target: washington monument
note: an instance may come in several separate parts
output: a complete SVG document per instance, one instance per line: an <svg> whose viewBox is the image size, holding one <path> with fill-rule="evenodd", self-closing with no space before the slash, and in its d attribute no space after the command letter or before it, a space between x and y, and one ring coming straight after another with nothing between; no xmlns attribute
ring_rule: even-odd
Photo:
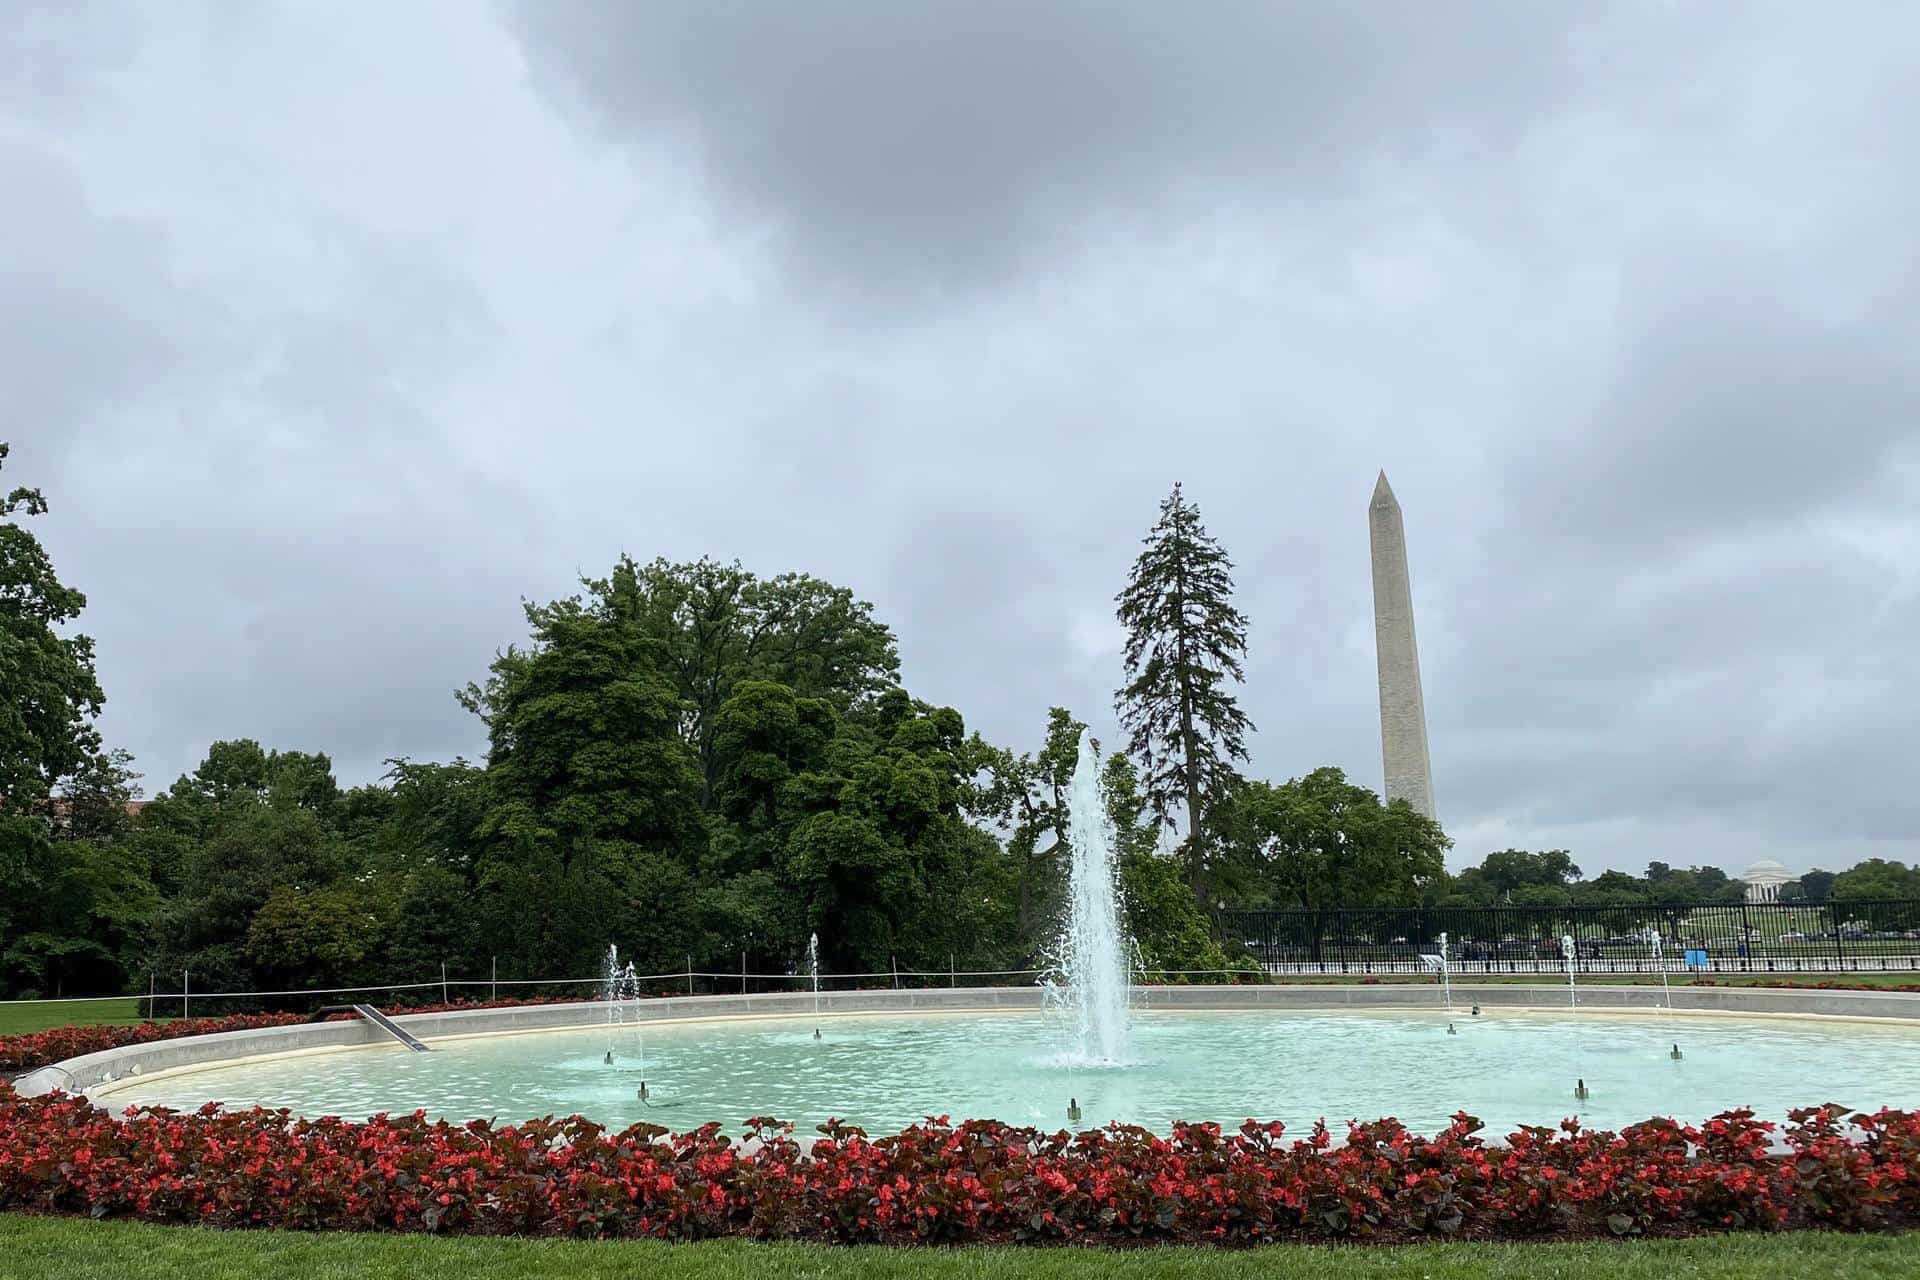
<svg viewBox="0 0 1920 1280"><path fill-rule="evenodd" d="M1435 816L1431 770L1404 532L1401 509L1382 470L1369 506L1374 609L1384 774L1384 799L1406 799L1414 810L1430 818Z"/></svg>

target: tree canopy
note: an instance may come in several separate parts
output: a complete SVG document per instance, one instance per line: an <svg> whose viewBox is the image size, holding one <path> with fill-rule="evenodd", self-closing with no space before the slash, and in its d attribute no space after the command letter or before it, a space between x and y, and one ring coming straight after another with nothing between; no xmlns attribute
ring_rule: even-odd
<svg viewBox="0 0 1920 1280"><path fill-rule="evenodd" d="M0 982L64 985L69 978L80 979L111 959L112 938L137 899L120 866L81 843L55 848L46 816L56 786L77 779L82 822L93 831L111 821L98 802L113 803L111 789L127 779L123 757L104 756L94 721L106 699L95 675L93 641L67 629L86 607L85 595L59 579L46 549L25 521L46 514L49 506L39 490L20 485L0 495L0 688L6 691L0 702ZM0 441L0 469L5 467L10 445Z"/></svg>
<svg viewBox="0 0 1920 1280"><path fill-rule="evenodd" d="M1417 906L1425 889L1445 878L1444 853L1450 843L1437 822L1413 810L1403 799L1383 806L1375 792L1348 781L1341 769L1325 767L1278 785L1261 782L1244 783L1236 806L1237 836L1255 873L1274 905L1321 911L1344 905Z"/></svg>
<svg viewBox="0 0 1920 1280"><path fill-rule="evenodd" d="M1127 681L1115 696L1129 751L1141 762L1141 791L1154 814L1171 827L1175 808L1185 808L1189 835L1181 850L1194 891L1204 897L1209 862L1216 850L1207 826L1213 805L1238 781L1233 764L1248 760L1244 738L1253 728L1227 684L1241 682L1247 641L1247 621L1233 604L1232 561L1200 523L1199 509L1174 484L1117 600L1117 616L1127 633L1124 656Z"/></svg>
<svg viewBox="0 0 1920 1280"><path fill-rule="evenodd" d="M1085 723L1064 706L1050 708L1030 753L985 741L956 709L918 698L902 683L895 635L853 591L801 573L762 578L736 563L621 560L562 600L525 604L527 634L456 695L486 726L485 761L391 759L379 780L344 787L323 744L224 739L141 808L136 761L103 745L94 724L103 701L88 640L72 630L86 600L61 580L25 522L47 510L38 491L15 488L0 511L0 994L102 993L191 978L195 990L365 986L436 973L589 979L612 941L643 971L797 974L814 934L828 974L975 969L1015 974L1051 965L1066 895L1071 785ZM1141 968L1196 977L1252 961L1223 945L1211 913L1220 904L1306 910L1433 905L1636 906L1739 899L1744 887L1716 867L1651 863L1643 877L1612 870L1586 880L1569 850L1497 850L1451 877L1442 862L1451 841L1436 823L1324 767L1280 783L1240 776L1252 727L1235 702L1248 625L1232 603L1231 564L1176 485L1116 602L1128 634L1120 709L1125 748L1100 752L1100 793L1114 837L1119 895ZM1782 889L1784 899L1817 902L1920 896L1920 870L1874 858L1844 872L1811 871ZM1165 848L1183 811L1189 828L1174 852Z"/></svg>

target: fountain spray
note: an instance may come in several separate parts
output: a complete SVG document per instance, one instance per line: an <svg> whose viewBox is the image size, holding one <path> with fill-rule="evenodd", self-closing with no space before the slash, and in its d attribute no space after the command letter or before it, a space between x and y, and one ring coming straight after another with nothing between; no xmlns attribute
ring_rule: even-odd
<svg viewBox="0 0 1920 1280"><path fill-rule="evenodd" d="M1664 1004L1668 1012L1672 1011L1671 996L1667 968L1663 953L1663 940L1657 928L1649 924L1645 935L1649 943L1652 956L1660 973L1662 980Z"/></svg>
<svg viewBox="0 0 1920 1280"><path fill-rule="evenodd" d="M1443 986L1443 995L1445 1006L1450 1013L1451 1009L1448 934L1443 930L1438 936L1438 949L1439 965Z"/></svg>
<svg viewBox="0 0 1920 1280"><path fill-rule="evenodd" d="M1569 987L1570 1007L1577 1007L1577 992L1575 984L1575 966L1576 948L1574 940L1571 935L1563 934L1560 940L1560 946L1565 962Z"/></svg>
<svg viewBox="0 0 1920 1280"><path fill-rule="evenodd" d="M1126 956L1129 948L1122 930L1115 880L1112 825L1099 786L1100 759L1089 735L1083 730L1069 797L1070 877L1070 907L1060 957L1065 980L1061 993L1073 1014L1080 1059L1110 1065L1124 1063L1128 1056L1130 983Z"/></svg>
<svg viewBox="0 0 1920 1280"><path fill-rule="evenodd" d="M603 996L608 1006L608 1036L605 1065L614 1065L616 1038L625 1021L625 1011L631 1006L635 1035L635 1052L644 1073L644 1035L639 1014L639 977L631 961L622 965L616 944L608 944Z"/></svg>
<svg viewBox="0 0 1920 1280"><path fill-rule="evenodd" d="M820 971L818 934L815 932L810 934L807 952L813 997L813 1010L817 1020L820 1010ZM821 1037L817 1025L813 1034L816 1040Z"/></svg>

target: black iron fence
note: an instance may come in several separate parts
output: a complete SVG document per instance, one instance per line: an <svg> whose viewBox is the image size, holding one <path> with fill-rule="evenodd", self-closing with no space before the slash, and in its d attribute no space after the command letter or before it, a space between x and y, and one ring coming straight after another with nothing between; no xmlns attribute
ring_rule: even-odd
<svg viewBox="0 0 1920 1280"><path fill-rule="evenodd" d="M1224 937L1274 973L1418 972L1432 967L1445 934L1449 967L1458 973L1527 973L1565 970L1562 938L1572 939L1576 970L1594 972L1650 971L1662 965L1676 971L1920 970L1920 899L1821 903L1712 903L1567 907L1353 908L1319 910L1221 910L1217 917Z"/></svg>

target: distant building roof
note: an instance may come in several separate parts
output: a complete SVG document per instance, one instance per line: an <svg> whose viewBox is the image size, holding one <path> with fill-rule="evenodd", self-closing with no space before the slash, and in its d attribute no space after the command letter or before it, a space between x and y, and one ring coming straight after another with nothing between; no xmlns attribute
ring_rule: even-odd
<svg viewBox="0 0 1920 1280"><path fill-rule="evenodd" d="M1796 878L1784 865L1772 860L1762 859L1753 864L1737 878L1749 884L1774 884L1787 882Z"/></svg>

